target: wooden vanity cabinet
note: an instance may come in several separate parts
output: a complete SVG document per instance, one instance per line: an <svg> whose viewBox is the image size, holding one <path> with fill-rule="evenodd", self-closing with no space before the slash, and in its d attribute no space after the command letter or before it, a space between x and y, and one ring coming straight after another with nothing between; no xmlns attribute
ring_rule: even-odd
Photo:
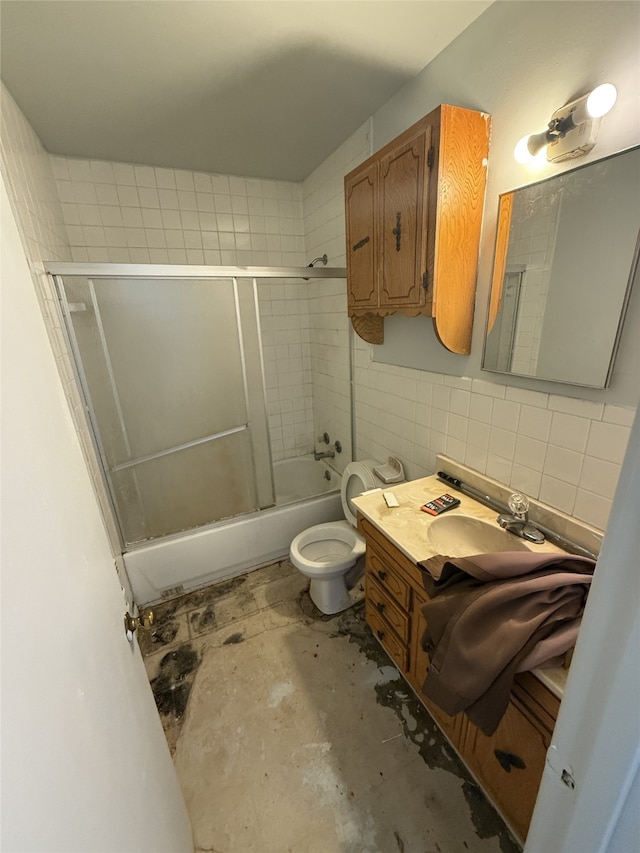
<svg viewBox="0 0 640 853"><path fill-rule="evenodd" d="M488 737L467 720L461 753L465 761L492 800L497 803L517 833L524 839L528 830L559 706L559 701L529 672L517 677L508 708L495 733Z"/></svg>
<svg viewBox="0 0 640 853"><path fill-rule="evenodd" d="M484 197L490 119L486 114L442 104L345 177L348 311L355 331L369 343L383 343L384 316L398 312L411 316L423 315L433 317L436 333L444 346L454 352L466 354L470 351L477 261Z"/></svg>
<svg viewBox="0 0 640 853"><path fill-rule="evenodd" d="M423 587L420 571L400 550L366 519L359 517L357 526L367 542L365 566L365 620L413 690L495 805L523 841L526 837L560 702L531 672L517 675L508 709L493 736L487 737L462 714L451 717L425 697L422 691L430 660L420 643L426 626L422 608L429 599Z"/></svg>

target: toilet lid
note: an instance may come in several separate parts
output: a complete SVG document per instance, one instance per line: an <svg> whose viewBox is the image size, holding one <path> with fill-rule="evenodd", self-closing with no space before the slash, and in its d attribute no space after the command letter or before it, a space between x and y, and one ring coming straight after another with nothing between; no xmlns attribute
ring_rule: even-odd
<svg viewBox="0 0 640 853"><path fill-rule="evenodd" d="M373 466L379 464L374 460L365 460L363 461L350 463L345 469L342 477L341 490L342 504L345 517L353 527L357 527L356 509L352 504L352 499L371 489L376 488L378 484L373 473Z"/></svg>

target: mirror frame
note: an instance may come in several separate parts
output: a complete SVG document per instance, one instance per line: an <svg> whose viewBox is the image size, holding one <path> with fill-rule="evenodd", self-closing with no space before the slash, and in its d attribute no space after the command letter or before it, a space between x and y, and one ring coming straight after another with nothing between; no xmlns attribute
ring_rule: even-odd
<svg viewBox="0 0 640 853"><path fill-rule="evenodd" d="M639 230L628 274L623 298L604 383L596 385L509 371L486 366L487 344L489 335L494 325L502 306L504 281L506 270L508 248L515 193L533 186L538 186L564 176L607 161L623 154L636 150L640 152L640 145L633 145L597 160L593 160L571 169L548 176L538 181L533 181L500 194L499 199L497 223L490 288L485 319L481 370L505 376L509 376L541 382L549 382L565 385L602 390L610 386L611 380L633 286L640 264L640 230Z"/></svg>

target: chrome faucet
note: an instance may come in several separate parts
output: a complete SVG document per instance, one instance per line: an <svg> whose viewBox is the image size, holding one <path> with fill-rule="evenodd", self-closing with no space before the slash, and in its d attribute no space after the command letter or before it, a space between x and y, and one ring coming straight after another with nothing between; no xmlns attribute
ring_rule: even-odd
<svg viewBox="0 0 640 853"><path fill-rule="evenodd" d="M321 451L314 450L314 459L317 461L327 458L335 458L335 451L330 449L329 450Z"/></svg>
<svg viewBox="0 0 640 853"><path fill-rule="evenodd" d="M333 446L335 449L330 449L322 451L314 450L314 459L317 461L327 458L334 458L336 453L342 453L342 446L340 441L336 441ZM330 442L330 435L326 432L321 436L319 437L319 441L323 442L328 445Z"/></svg>
<svg viewBox="0 0 640 853"><path fill-rule="evenodd" d="M508 505L513 515L504 514L498 515L497 522L502 528L511 533L536 544L542 544L545 540L544 534L531 522L528 519L529 501L527 497L519 493L513 493L508 500Z"/></svg>

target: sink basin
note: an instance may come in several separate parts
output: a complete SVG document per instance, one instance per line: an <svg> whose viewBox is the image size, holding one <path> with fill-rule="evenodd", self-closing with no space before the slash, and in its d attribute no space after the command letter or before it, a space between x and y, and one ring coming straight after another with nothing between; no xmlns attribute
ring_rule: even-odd
<svg viewBox="0 0 640 853"><path fill-rule="evenodd" d="M462 557L482 553L512 551L526 551L531 550L525 541L502 529L497 524L462 515L448 515L435 518L428 527L427 536L431 545L438 554L454 557Z"/></svg>

